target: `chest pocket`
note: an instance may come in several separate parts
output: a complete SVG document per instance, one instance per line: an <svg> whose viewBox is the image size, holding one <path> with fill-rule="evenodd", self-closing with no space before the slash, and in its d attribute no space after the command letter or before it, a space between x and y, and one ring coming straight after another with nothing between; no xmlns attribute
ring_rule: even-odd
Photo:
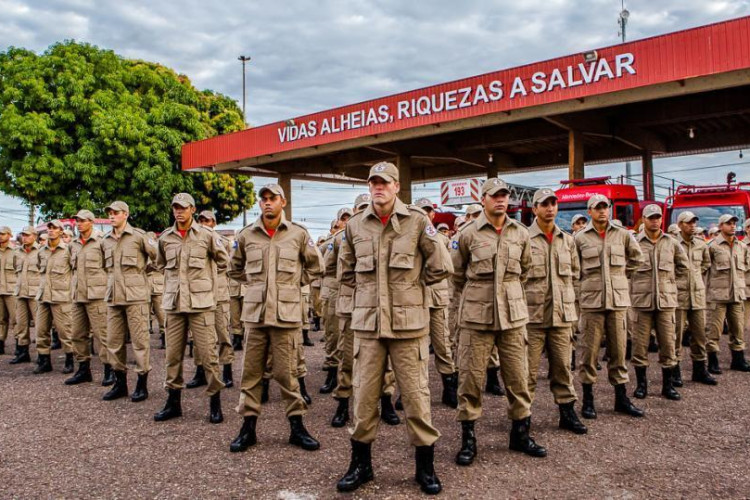
<svg viewBox="0 0 750 500"><path fill-rule="evenodd" d="M105 268L112 268L114 263L113 250L112 248L108 248L106 249L105 250Z"/></svg>
<svg viewBox="0 0 750 500"><path fill-rule="evenodd" d="M612 267L620 267L625 266L626 262L625 255L625 249L623 245L612 245L610 248L610 263Z"/></svg>
<svg viewBox="0 0 750 500"><path fill-rule="evenodd" d="M670 249L664 248L666 249L662 249L659 255L659 270L666 272L674 272L674 253L673 249L669 248Z"/></svg>
<svg viewBox="0 0 750 500"><path fill-rule="evenodd" d="M129 249L124 251L123 252L121 258L121 265L124 267L134 267L138 265L138 252L134 249Z"/></svg>
<svg viewBox="0 0 750 500"><path fill-rule="evenodd" d="M165 249L166 264L165 267L167 269L173 269L177 267L177 257L178 253L177 248L170 246Z"/></svg>
<svg viewBox="0 0 750 500"><path fill-rule="evenodd" d="M91 251L86 254L85 259L85 264L87 269L101 269L102 265L101 253L98 251Z"/></svg>
<svg viewBox="0 0 750 500"><path fill-rule="evenodd" d="M396 239L392 242L392 246L389 264L389 268L402 269L414 269L415 251L415 244L411 237L402 237Z"/></svg>
<svg viewBox="0 0 750 500"><path fill-rule="evenodd" d="M744 252L735 253L736 268L740 271L744 272L747 268L746 267L745 257Z"/></svg>
<svg viewBox="0 0 750 500"><path fill-rule="evenodd" d="M582 261L582 269L589 270L596 269L601 267L600 253L598 249L594 247L588 247L582 249L581 255Z"/></svg>
<svg viewBox="0 0 750 500"><path fill-rule="evenodd" d="M43 255L41 255L39 259L39 271L42 273L46 273L47 269L48 261L47 257Z"/></svg>
<svg viewBox="0 0 750 500"><path fill-rule="evenodd" d="M520 275L521 273L521 259L522 251L520 247L516 245L506 247L508 248L508 258L506 272L508 273Z"/></svg>
<svg viewBox="0 0 750 500"><path fill-rule="evenodd" d="M494 273L494 263L497 250L495 246L489 243L481 243L470 246L471 257L470 268L473 273L479 275Z"/></svg>
<svg viewBox="0 0 750 500"><path fill-rule="evenodd" d="M370 272L375 269L374 260L374 255L373 242L372 238L356 238L354 241L354 247L356 260L355 267L355 272Z"/></svg>
<svg viewBox="0 0 750 500"><path fill-rule="evenodd" d="M559 251L557 255L558 261L558 275L564 277L568 276L572 276L572 267L571 256L567 248L563 248L563 249Z"/></svg>
<svg viewBox="0 0 750 500"><path fill-rule="evenodd" d="M250 247L245 249L246 262L245 265L245 274L255 274L260 273L263 269L263 250L260 248L254 247Z"/></svg>
<svg viewBox="0 0 750 500"><path fill-rule="evenodd" d="M195 269L201 269L205 268L206 264L207 252L207 248L202 246L195 246L190 249L188 261L188 267Z"/></svg>
<svg viewBox="0 0 750 500"><path fill-rule="evenodd" d="M692 256L692 263L699 268L702 264L703 258L703 250L699 249L695 249L691 252Z"/></svg>
<svg viewBox="0 0 750 500"><path fill-rule="evenodd" d="M531 264L532 266L529 273L529 278L542 278L547 275L546 268L546 262L547 258L546 254L543 249L532 247L531 260Z"/></svg>
<svg viewBox="0 0 750 500"><path fill-rule="evenodd" d="M279 250L279 255L277 263L277 267L278 271L290 273L294 273L299 266L299 254L297 249L291 248L283 248Z"/></svg>
<svg viewBox="0 0 750 500"><path fill-rule="evenodd" d="M730 255L724 251L720 251L715 253L715 268L719 271L725 271L730 269L731 267Z"/></svg>

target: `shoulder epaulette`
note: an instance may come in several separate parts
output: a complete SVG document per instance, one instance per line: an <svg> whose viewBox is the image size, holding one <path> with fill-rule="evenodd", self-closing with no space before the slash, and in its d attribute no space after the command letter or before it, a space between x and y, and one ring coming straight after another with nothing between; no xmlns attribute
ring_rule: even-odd
<svg viewBox="0 0 750 500"><path fill-rule="evenodd" d="M295 221L291 221L292 224L297 226L300 227L306 231L308 231L307 227L304 225L300 223Z"/></svg>

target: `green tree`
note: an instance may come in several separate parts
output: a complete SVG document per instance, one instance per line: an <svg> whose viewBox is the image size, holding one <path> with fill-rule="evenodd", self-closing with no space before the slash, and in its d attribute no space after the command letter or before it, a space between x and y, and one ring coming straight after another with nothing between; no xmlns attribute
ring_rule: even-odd
<svg viewBox="0 0 750 500"><path fill-rule="evenodd" d="M133 223L145 229L160 230L171 223L170 202L175 193L183 191L193 194L199 209L214 208L219 223L230 220L254 203L253 185L250 177L208 173L185 174L180 171L181 147L184 143L242 129L244 125L241 111L232 99L209 90L200 91L194 88L187 77L159 64L127 59L92 45L68 41L52 45L43 55L12 46L0 54L0 190L39 207L43 217L66 217L85 207L101 215L101 208L117 198L129 203Z"/></svg>

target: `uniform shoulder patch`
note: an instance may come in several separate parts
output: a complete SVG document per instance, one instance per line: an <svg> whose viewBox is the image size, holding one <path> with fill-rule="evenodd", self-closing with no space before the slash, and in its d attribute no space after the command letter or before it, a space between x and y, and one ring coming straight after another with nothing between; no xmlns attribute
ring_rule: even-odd
<svg viewBox="0 0 750 500"><path fill-rule="evenodd" d="M311 247L315 247L315 243L313 239L312 238L308 238L308 240L307 245ZM332 246L332 244L328 244L331 246Z"/></svg>
<svg viewBox="0 0 750 500"><path fill-rule="evenodd" d="M452 240L451 244L451 248L454 250L456 250L459 248L459 244L458 240Z"/></svg>
<svg viewBox="0 0 750 500"><path fill-rule="evenodd" d="M437 235L437 231L434 226L430 224L431 225L427 225L425 230L426 234L432 237L434 237Z"/></svg>
<svg viewBox="0 0 750 500"><path fill-rule="evenodd" d="M152 238L148 238L148 240L147 241L149 245L155 247L157 246L157 242L156 240Z"/></svg>

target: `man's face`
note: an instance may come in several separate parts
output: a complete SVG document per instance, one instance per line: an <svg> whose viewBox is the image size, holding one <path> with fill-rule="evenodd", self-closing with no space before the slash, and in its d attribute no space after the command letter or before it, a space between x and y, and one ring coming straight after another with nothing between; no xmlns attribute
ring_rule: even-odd
<svg viewBox="0 0 750 500"><path fill-rule="evenodd" d="M83 234L87 233L92 230L93 226L93 221L86 219L76 219L76 224L79 234Z"/></svg>
<svg viewBox="0 0 750 500"><path fill-rule="evenodd" d="M259 205L263 218L271 220L278 218L280 216L283 209L286 205L286 200L280 196L266 189L261 195L259 201Z"/></svg>
<svg viewBox="0 0 750 500"><path fill-rule="evenodd" d="M176 204L172 205L173 215L178 225L183 225L187 223L189 219L191 219L196 210L194 206L183 207L183 206Z"/></svg>
<svg viewBox="0 0 750 500"><path fill-rule="evenodd" d="M350 214L345 214L339 219L338 224L339 229L344 229L346 226L350 218Z"/></svg>
<svg viewBox="0 0 750 500"><path fill-rule="evenodd" d="M444 228L442 229L440 229L439 232L446 236L449 236L449 230Z"/></svg>
<svg viewBox="0 0 750 500"><path fill-rule="evenodd" d="M31 234L25 234L25 233L21 235L22 237L22 244L25 246L30 246L34 243L36 239L35 235Z"/></svg>
<svg viewBox="0 0 750 500"><path fill-rule="evenodd" d="M546 223L553 223L557 215L559 207L555 198L549 198L537 204L532 209L535 216L540 220Z"/></svg>
<svg viewBox="0 0 750 500"><path fill-rule="evenodd" d="M678 226L683 234L688 237L693 236L697 222L694 218L692 221L686 222L678 222Z"/></svg>
<svg viewBox="0 0 750 500"><path fill-rule="evenodd" d="M368 181L369 191L374 205L381 206L385 206L391 203L395 199L401 185L397 182L387 182L383 179L379 177L374 177Z"/></svg>
<svg viewBox="0 0 750 500"><path fill-rule="evenodd" d="M108 214L109 219L113 226L118 228L124 226L128 218L128 213L123 211L108 210L107 214Z"/></svg>
<svg viewBox="0 0 750 500"><path fill-rule="evenodd" d="M608 222L609 218L609 206L605 203L600 203L587 211L592 220L597 222L601 224Z"/></svg>
<svg viewBox="0 0 750 500"><path fill-rule="evenodd" d="M652 232L658 231L662 224L662 215L652 215L644 220L644 225L646 230Z"/></svg>
<svg viewBox="0 0 750 500"><path fill-rule="evenodd" d="M6 232L2 233L0 233L0 244L4 245L8 243L11 237L11 234Z"/></svg>
<svg viewBox="0 0 750 500"><path fill-rule="evenodd" d="M731 221L723 223L719 225L720 232L725 236L729 237L734 235L736 231L736 221L732 220Z"/></svg>
<svg viewBox="0 0 750 500"><path fill-rule="evenodd" d="M572 225L572 229L574 232L579 230L586 226L587 220L583 218L580 218L576 220L576 222Z"/></svg>
<svg viewBox="0 0 750 500"><path fill-rule="evenodd" d="M72 236L68 234L63 233L62 238L62 239L64 243L69 244L72 240Z"/></svg>
<svg viewBox="0 0 750 500"><path fill-rule="evenodd" d="M423 209L426 213L428 217L431 222L434 220L435 214L434 210L430 207L424 207Z"/></svg>
<svg viewBox="0 0 750 500"><path fill-rule="evenodd" d="M56 240L60 238L62 234L62 229L56 226L48 226L48 239L51 240Z"/></svg>
<svg viewBox="0 0 750 500"><path fill-rule="evenodd" d="M509 192L501 190L494 195L486 194L482 196L482 204L486 213L491 216L500 216L506 214L509 202Z"/></svg>
<svg viewBox="0 0 750 500"><path fill-rule="evenodd" d="M213 228L217 225L216 224L215 220L204 217L199 217L198 221L201 225L206 227Z"/></svg>

